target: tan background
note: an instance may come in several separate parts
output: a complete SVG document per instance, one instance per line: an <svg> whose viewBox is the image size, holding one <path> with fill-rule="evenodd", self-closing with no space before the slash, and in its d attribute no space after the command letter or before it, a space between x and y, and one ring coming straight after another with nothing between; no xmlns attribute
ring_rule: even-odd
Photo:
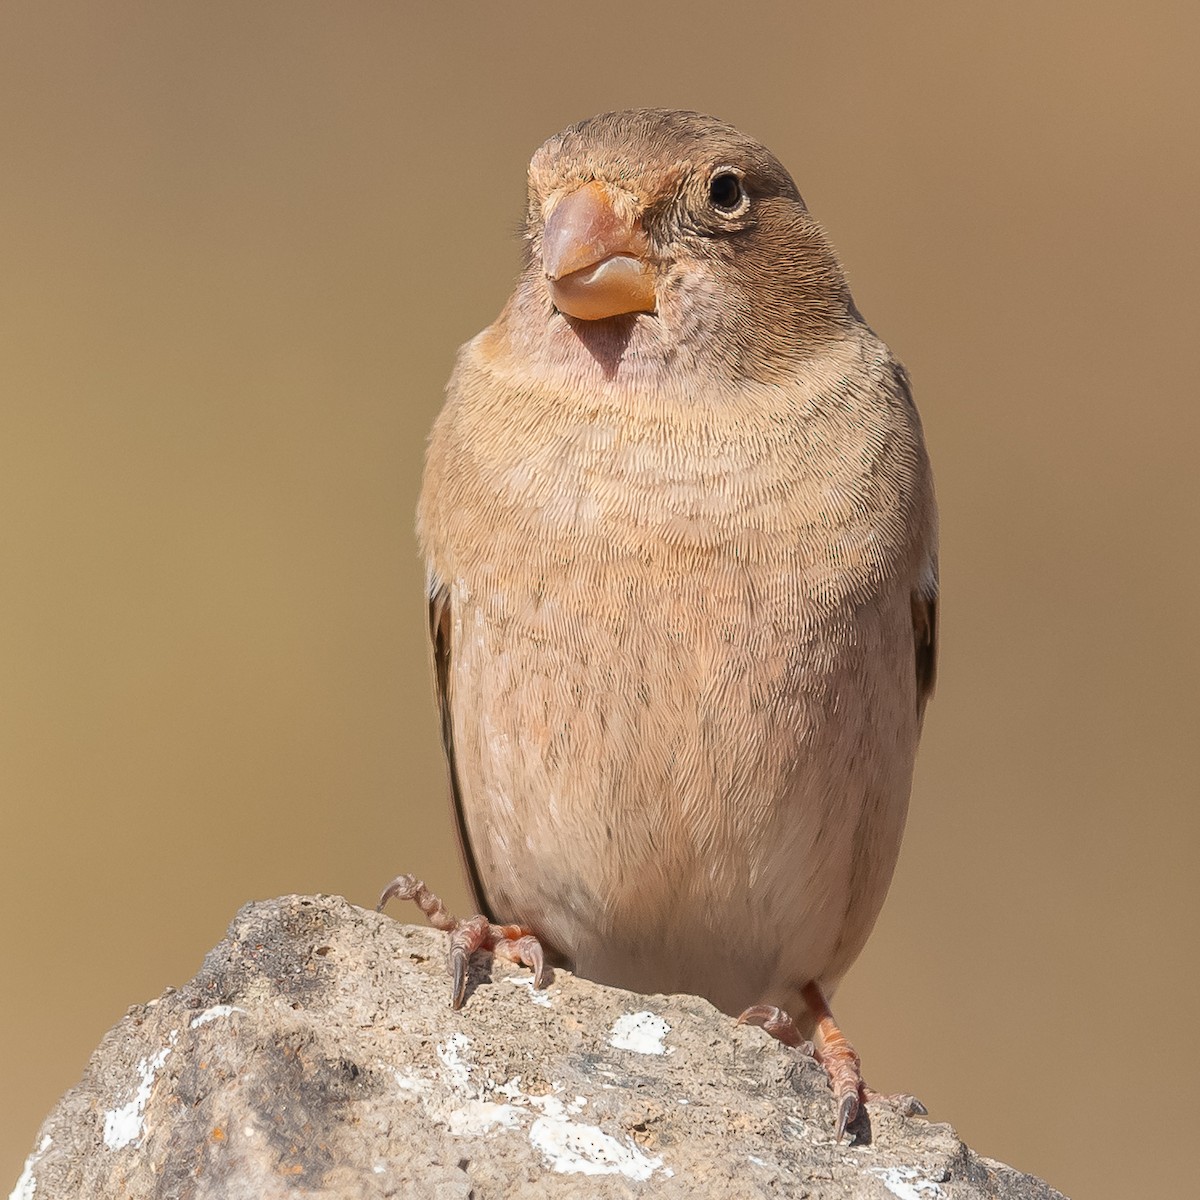
<svg viewBox="0 0 1200 1200"><path fill-rule="evenodd" d="M20 3L0 9L0 784L3 788L0 1175L14 1180L41 1118L124 1008L190 976L242 901L292 891L335 891L365 904L397 869L414 869L462 902L426 672L420 573L411 527L423 445L455 347L495 315L515 275L525 160L544 136L602 109L650 103L715 111L761 137L787 163L843 253L861 308L911 368L935 463L944 515L944 672L927 728L906 847L885 916L841 996L840 1012L879 1087L912 1089L983 1151L1039 1172L1078 1198L1192 1194L1197 1038L1198 587L1196 320L1200 5L756 3L667 5L409 5L376 3Z"/></svg>

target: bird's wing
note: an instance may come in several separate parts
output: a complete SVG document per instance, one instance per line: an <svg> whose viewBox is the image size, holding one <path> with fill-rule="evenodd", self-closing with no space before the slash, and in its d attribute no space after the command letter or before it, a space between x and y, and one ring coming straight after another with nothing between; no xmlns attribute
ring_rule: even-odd
<svg viewBox="0 0 1200 1200"><path fill-rule="evenodd" d="M431 577L429 589L428 617L434 664L435 686L441 720L442 739L448 770L451 798L461 859L475 912L485 914L490 922L496 920L488 907L474 854L466 827L460 786L455 757L450 689L452 658L452 617L450 592L448 587Z"/></svg>
<svg viewBox="0 0 1200 1200"><path fill-rule="evenodd" d="M922 719L937 681L937 518L931 491L929 497L929 520L925 527L929 535L929 543L925 548L925 563L916 587L912 594L912 636L913 664L917 672L917 719ZM893 362L893 377L901 398L912 413L912 418L920 426L920 417L917 413L917 402L912 399L912 385L908 380L908 372L897 362Z"/></svg>
<svg viewBox="0 0 1200 1200"><path fill-rule="evenodd" d="M922 717L928 700L933 692L936 679L937 657L937 630L938 600L936 592L928 596L914 591L911 600L912 622L914 643L918 718Z"/></svg>
<svg viewBox="0 0 1200 1200"><path fill-rule="evenodd" d="M918 719L922 718L936 681L938 629L938 572L936 518L931 491L926 499L929 506L929 519L925 525L929 538L924 565L918 584L911 596L911 605ZM907 371L898 362L894 364L894 380L901 397L919 427L919 420Z"/></svg>

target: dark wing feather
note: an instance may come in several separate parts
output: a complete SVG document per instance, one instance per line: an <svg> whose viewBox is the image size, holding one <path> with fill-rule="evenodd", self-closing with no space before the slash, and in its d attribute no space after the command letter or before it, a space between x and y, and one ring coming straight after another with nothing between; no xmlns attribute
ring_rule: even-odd
<svg viewBox="0 0 1200 1200"><path fill-rule="evenodd" d="M450 691L452 640L451 602L448 588L439 584L431 584L428 610L429 626L434 662L435 685L441 720L442 739L448 770L451 798L460 855L475 912L485 914L490 921L496 921L487 904L477 865L466 827L460 786L455 761Z"/></svg>
<svg viewBox="0 0 1200 1200"><path fill-rule="evenodd" d="M917 712L921 719L936 682L938 597L936 541L931 549L932 560L928 565L928 577L911 597L911 606L915 661ZM908 375L902 364L894 363L894 379L902 399L919 425L919 420Z"/></svg>
<svg viewBox="0 0 1200 1200"><path fill-rule="evenodd" d="M938 601L936 596L927 598L914 593L911 602L917 693L917 715L922 718L928 700L932 694L936 680L937 656L937 623Z"/></svg>

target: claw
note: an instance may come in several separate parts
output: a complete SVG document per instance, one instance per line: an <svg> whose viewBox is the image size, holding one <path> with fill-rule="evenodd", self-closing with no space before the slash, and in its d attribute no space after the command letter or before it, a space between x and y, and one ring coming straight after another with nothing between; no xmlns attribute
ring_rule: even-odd
<svg viewBox="0 0 1200 1200"><path fill-rule="evenodd" d="M547 970L543 948L538 940L533 935L527 935L517 940L516 948L521 958L522 963L533 970L533 986L538 989L544 988L548 982Z"/></svg>
<svg viewBox="0 0 1200 1200"><path fill-rule="evenodd" d="M839 1143L844 1136L847 1128L858 1115L859 1103L857 1096L852 1093L843 1097L838 1105L838 1115L836 1127L836 1139Z"/></svg>
<svg viewBox="0 0 1200 1200"><path fill-rule="evenodd" d="M812 1045L803 1039L798 1027L788 1013L778 1007L769 1005L757 1005L746 1009L738 1018L738 1023L756 1025L785 1045L799 1049L804 1053L811 1056L812 1052Z"/></svg>
<svg viewBox="0 0 1200 1200"><path fill-rule="evenodd" d="M535 936L523 927L515 925L492 925L484 915L477 915L466 920L459 920L449 913L442 901L413 875L402 875L395 878L382 892L376 911L381 911L389 900L395 898L415 901L433 927L450 933L451 1007L459 1010L465 1002L471 956L479 949L491 950L495 955L530 967L534 973L534 985L540 989L549 983L549 974L542 945Z"/></svg>
<svg viewBox="0 0 1200 1200"><path fill-rule="evenodd" d="M405 899L411 899L415 894L415 886L418 882L412 875L401 875L391 881L382 892L375 908L375 912L382 912L388 901L399 896Z"/></svg>
<svg viewBox="0 0 1200 1200"><path fill-rule="evenodd" d="M455 921L451 937L450 958L452 974L451 1006L456 1010L461 1008L465 1000L470 959L475 951L487 945L492 927L484 916L480 915L468 919Z"/></svg>
<svg viewBox="0 0 1200 1200"><path fill-rule="evenodd" d="M461 1009L465 1001L466 990L469 962L469 956L464 952L456 948L451 953L452 984L451 997L451 1007L456 1010Z"/></svg>
<svg viewBox="0 0 1200 1200"><path fill-rule="evenodd" d="M447 931L454 930L459 923L446 909L440 898L430 891L423 882L412 875L401 875L393 879L382 892L376 907L376 912L381 912L388 901L393 898L415 901L433 927Z"/></svg>

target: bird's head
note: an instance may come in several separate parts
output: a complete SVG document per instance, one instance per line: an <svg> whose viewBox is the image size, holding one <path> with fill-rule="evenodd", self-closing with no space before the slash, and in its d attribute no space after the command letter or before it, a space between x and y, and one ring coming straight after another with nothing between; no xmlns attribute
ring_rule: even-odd
<svg viewBox="0 0 1200 1200"><path fill-rule="evenodd" d="M650 354L698 356L719 372L770 378L844 327L853 310L840 266L820 227L810 216L791 176L769 151L728 124L697 113L662 110L631 110L597 116L566 129L541 146L530 163L526 228L527 259L518 298L527 314L540 306L547 321L564 323L590 348L611 343L617 329L623 345L641 329L640 347Z"/></svg>

